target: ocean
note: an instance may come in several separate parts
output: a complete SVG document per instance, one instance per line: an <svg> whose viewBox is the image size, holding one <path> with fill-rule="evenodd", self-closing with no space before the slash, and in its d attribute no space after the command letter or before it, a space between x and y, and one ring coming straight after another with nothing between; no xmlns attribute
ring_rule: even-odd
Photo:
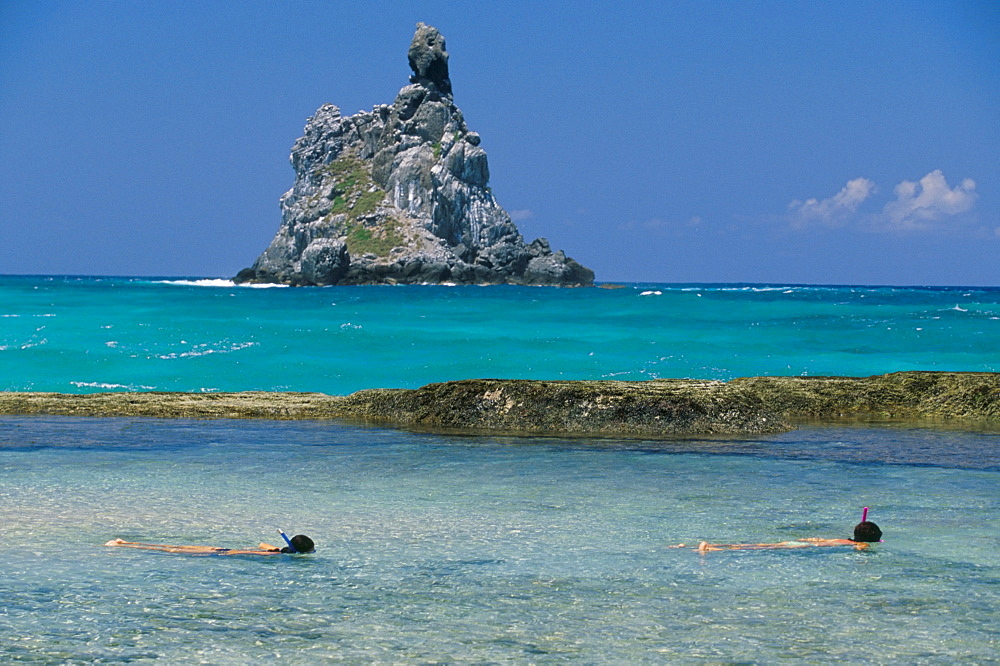
<svg viewBox="0 0 1000 666"><path fill-rule="evenodd" d="M844 661L850 663L996 663L1000 648L1000 430L889 426L807 427L780 435L652 441L576 438L468 437L310 421L298 422L0 416L0 661L43 663L258 663L279 659L325 663L724 663ZM730 378L752 375L866 375L905 370L1000 371L1000 288L945 288L628 284L612 289L457 287L250 288L204 279L0 277L0 389L15 392L296 390L344 394L369 387L414 387L435 381L479 377L574 379ZM200 557L102 547L108 539L245 547L278 540L277 528L310 535L318 545L315 555ZM886 535L874 548L710 552L668 546L849 536L865 505Z"/></svg>
<svg viewBox="0 0 1000 666"><path fill-rule="evenodd" d="M154 390L198 392L254 390L316 391L339 395L365 388L412 388L433 382L472 378L597 379L638 380L660 378L728 379L759 375L867 375L906 370L1000 371L1000 288L827 287L767 285L628 285L620 289L560 289L529 287L372 286L295 289L234 287L228 281L114 278L0 277L0 390L73 392Z"/></svg>

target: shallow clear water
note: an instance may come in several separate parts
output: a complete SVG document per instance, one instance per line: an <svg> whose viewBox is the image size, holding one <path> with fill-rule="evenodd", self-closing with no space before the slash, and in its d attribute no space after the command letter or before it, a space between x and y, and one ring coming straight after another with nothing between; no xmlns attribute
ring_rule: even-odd
<svg viewBox="0 0 1000 666"><path fill-rule="evenodd" d="M222 281L162 281L121 278L0 277L0 390L79 392L102 390L303 390L339 395L371 387L414 388L431 382L484 377L555 379L645 379L667 377L718 379L758 375L866 375L905 370L1000 371L1000 288L920 288L724 285L629 285L622 289L562 289L519 287L344 287L291 289L234 287Z"/></svg>
<svg viewBox="0 0 1000 666"><path fill-rule="evenodd" d="M806 429L774 437L733 440L687 440L662 443L512 438L466 438L349 427L328 423L5 417L0 424L0 660L51 663L115 662L158 658L168 662L245 663L276 659L304 662L612 663L821 661L935 663L995 661L1000 631L1000 434L904 429ZM838 549L707 553L665 547L678 542L783 540L809 536L846 536L863 506L885 531L885 542L867 553ZM237 546L277 540L276 526L315 537L319 551L311 557L196 557L101 547L110 538Z"/></svg>

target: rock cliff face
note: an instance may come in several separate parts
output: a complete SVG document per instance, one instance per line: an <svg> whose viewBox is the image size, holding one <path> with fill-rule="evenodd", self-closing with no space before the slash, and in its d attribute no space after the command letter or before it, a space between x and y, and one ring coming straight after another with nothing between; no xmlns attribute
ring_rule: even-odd
<svg viewBox="0 0 1000 666"><path fill-rule="evenodd" d="M554 253L544 238L526 244L510 217L497 202L490 189L487 157L477 133L469 130L460 109L453 102L444 39L436 29L420 23L409 49L410 83L399 92L394 103L346 117L334 106L326 103L307 122L303 136L294 144L290 159L295 172L294 186L281 197L282 221L275 238L253 265L238 274L236 282L272 282L296 285L317 285L403 283L514 284L574 286L592 286L594 273L559 251Z"/></svg>

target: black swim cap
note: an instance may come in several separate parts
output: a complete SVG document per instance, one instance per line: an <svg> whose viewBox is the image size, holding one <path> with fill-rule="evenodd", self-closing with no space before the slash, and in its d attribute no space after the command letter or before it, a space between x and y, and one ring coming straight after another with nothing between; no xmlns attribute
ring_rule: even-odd
<svg viewBox="0 0 1000 666"><path fill-rule="evenodd" d="M283 548L281 552L290 553L310 553L315 552L315 545L312 539L304 535L297 535L291 538L292 548Z"/></svg>
<svg viewBox="0 0 1000 666"><path fill-rule="evenodd" d="M854 536L852 540L856 542L880 542L882 535L882 531L876 524L870 521L864 521L855 526L854 531Z"/></svg>

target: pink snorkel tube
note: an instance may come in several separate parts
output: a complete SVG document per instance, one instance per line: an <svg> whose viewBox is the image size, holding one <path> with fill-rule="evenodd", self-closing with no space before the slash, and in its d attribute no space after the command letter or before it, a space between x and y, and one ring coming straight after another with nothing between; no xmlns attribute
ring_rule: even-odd
<svg viewBox="0 0 1000 666"><path fill-rule="evenodd" d="M864 506L862 516L862 523L866 522L868 514L869 508ZM880 539L879 541L880 543L884 540Z"/></svg>

